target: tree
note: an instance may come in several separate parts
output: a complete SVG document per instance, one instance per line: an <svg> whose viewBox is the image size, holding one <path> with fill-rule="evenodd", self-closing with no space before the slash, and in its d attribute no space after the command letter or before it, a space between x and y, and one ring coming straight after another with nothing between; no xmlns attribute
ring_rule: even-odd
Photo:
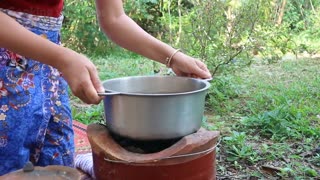
<svg viewBox="0 0 320 180"><path fill-rule="evenodd" d="M281 25L283 18L284 14L287 1L286 0L282 0L281 6L279 12L279 14L277 20L277 25Z"/></svg>

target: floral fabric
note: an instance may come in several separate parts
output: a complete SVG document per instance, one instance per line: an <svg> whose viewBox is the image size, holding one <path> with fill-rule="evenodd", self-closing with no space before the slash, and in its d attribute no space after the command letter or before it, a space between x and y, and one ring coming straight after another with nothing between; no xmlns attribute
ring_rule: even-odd
<svg viewBox="0 0 320 180"><path fill-rule="evenodd" d="M52 67L11 52L5 48L0 48L0 163L0 175L16 170L21 169L28 160L38 166L57 165L74 166L74 145L71 113L66 81L61 76L58 70ZM31 31L55 43L60 44L60 35L59 31L62 24L62 16L58 18L38 16L1 9L0 10L7 14Z"/></svg>

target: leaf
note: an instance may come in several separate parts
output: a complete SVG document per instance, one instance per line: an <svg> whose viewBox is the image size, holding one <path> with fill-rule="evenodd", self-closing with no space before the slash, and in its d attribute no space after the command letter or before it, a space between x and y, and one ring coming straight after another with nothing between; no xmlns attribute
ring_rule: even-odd
<svg viewBox="0 0 320 180"><path fill-rule="evenodd" d="M311 177L317 177L318 175L317 171L313 169L309 168L305 169L306 176L307 175Z"/></svg>

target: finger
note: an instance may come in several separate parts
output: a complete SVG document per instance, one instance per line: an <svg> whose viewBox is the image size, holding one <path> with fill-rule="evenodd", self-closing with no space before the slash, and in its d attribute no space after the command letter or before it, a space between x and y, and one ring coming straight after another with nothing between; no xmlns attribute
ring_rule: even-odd
<svg viewBox="0 0 320 180"><path fill-rule="evenodd" d="M203 79L207 78L211 78L211 75L209 71L206 71L202 69L198 66L193 66L193 72L192 70L193 74L194 74L199 77L201 78L205 78Z"/></svg>
<svg viewBox="0 0 320 180"><path fill-rule="evenodd" d="M90 82L83 85L87 85L85 86L87 87L83 86L82 90L83 98L82 100L87 103L90 104L99 104L102 99L102 97L98 96L97 92L92 83Z"/></svg>
<svg viewBox="0 0 320 180"><path fill-rule="evenodd" d="M208 72L209 73L210 73L206 65L206 64L199 60L196 60L196 63L198 67L204 71Z"/></svg>
<svg viewBox="0 0 320 180"><path fill-rule="evenodd" d="M92 104L90 100L90 98L89 100L85 94L85 90L83 89L81 89L79 93L78 92L76 96L80 99L85 103L88 104Z"/></svg>
<svg viewBox="0 0 320 180"><path fill-rule="evenodd" d="M205 63L204 65L204 63L200 61L196 61L196 64L203 70L209 72L208 68L207 67Z"/></svg>
<svg viewBox="0 0 320 180"><path fill-rule="evenodd" d="M82 83L82 88L81 88L85 97L84 98L85 102L89 104L99 104L102 99L102 97L98 96L97 90L96 89L94 85L92 79L91 81L91 77L88 77L86 81ZM88 76L90 76L90 72L88 70Z"/></svg>
<svg viewBox="0 0 320 180"><path fill-rule="evenodd" d="M196 78L200 78L194 74L192 74L191 77Z"/></svg>
<svg viewBox="0 0 320 180"><path fill-rule="evenodd" d="M97 92L104 92L104 88L98 75L98 72L95 66L93 66L90 70L89 68L89 72L91 80L92 83Z"/></svg>
<svg viewBox="0 0 320 180"><path fill-rule="evenodd" d="M79 88L79 87L75 89L73 88L72 87L74 86L71 87L73 95L77 97L82 101L85 103L90 104L90 103L85 94L83 89Z"/></svg>

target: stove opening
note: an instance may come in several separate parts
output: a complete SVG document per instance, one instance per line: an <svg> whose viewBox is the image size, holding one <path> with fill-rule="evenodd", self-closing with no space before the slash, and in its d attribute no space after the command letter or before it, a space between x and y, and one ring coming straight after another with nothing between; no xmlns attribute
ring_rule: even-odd
<svg viewBox="0 0 320 180"><path fill-rule="evenodd" d="M165 140L145 141L143 141L135 140L120 136L114 133L110 133L112 138L121 146L128 151L136 153L145 154L154 153L159 152L168 148L173 145L181 139L181 138Z"/></svg>

